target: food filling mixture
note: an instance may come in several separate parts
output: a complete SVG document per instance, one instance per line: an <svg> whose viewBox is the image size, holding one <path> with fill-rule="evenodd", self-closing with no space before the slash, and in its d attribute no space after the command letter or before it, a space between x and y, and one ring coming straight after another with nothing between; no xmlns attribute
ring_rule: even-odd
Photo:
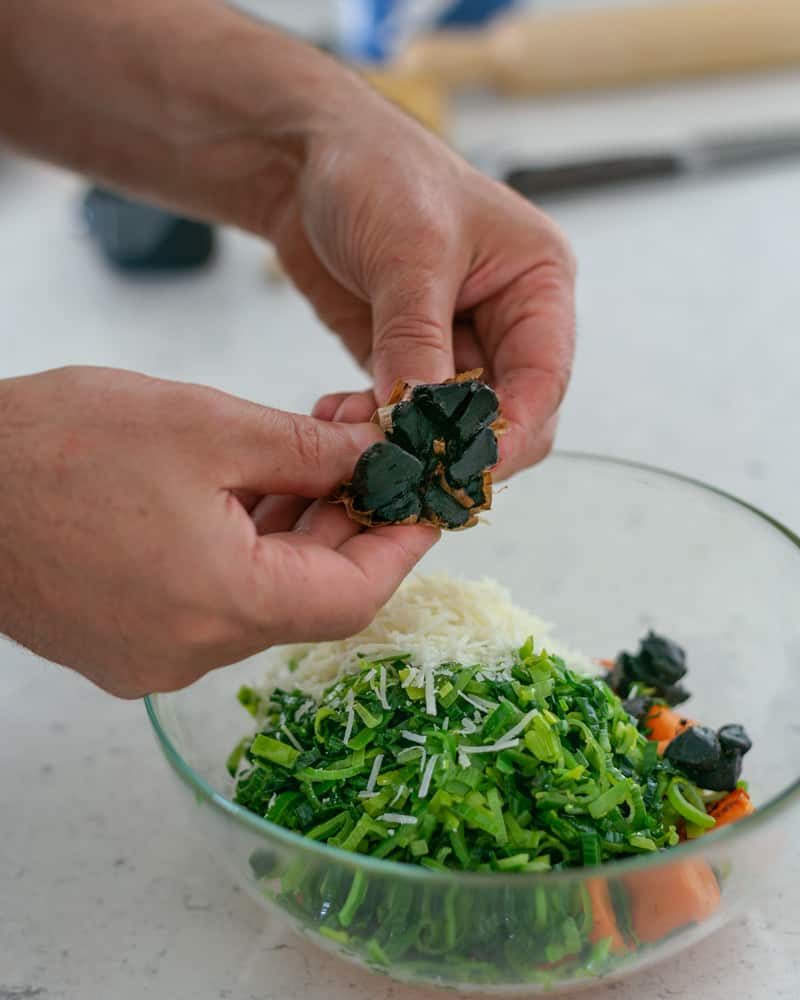
<svg viewBox="0 0 800 1000"><path fill-rule="evenodd" d="M241 740L227 763L235 783L235 801L260 816L310 838L345 850L442 871L543 872L661 851L705 834L754 811L740 772L751 742L741 725L733 723L714 730L691 720L674 707L690 696L682 684L687 668L684 650L668 639L649 632L635 653L624 652L599 666L558 645L547 625L513 606L497 584L459 582L443 576L408 580L368 629L348 641L291 649L263 689L241 688L238 699L257 721L257 732ZM583 925L570 908L542 957L552 963L585 952L586 943L619 955L631 944L657 940L681 925L710 916L719 900L718 878L703 860L677 866L671 895L680 901L665 912L639 891L626 900L613 899L605 879L587 879ZM341 901L332 932L344 934L363 903L360 889L351 887ZM385 949L375 938L373 957L379 962ZM630 875L642 885L648 874Z"/></svg>

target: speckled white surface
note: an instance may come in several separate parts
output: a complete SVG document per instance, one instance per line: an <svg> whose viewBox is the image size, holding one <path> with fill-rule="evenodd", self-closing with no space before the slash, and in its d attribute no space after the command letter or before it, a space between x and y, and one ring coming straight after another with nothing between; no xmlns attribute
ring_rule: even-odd
<svg viewBox="0 0 800 1000"><path fill-rule="evenodd" d="M287 933L232 886L169 806L170 777L155 747L141 704L112 701L69 672L51 667L3 642L0 655L0 1000L164 997L204 1000L410 1000L424 995L354 971ZM800 528L800 339L797 334L800 311L800 163L755 173L616 193L552 206L574 243L580 262L580 346L574 381L562 420L561 446L610 452L671 467L729 489ZM218 262L206 276L171 282L127 282L103 270L79 230L76 182L56 172L0 159L0 377L70 362L114 364L170 377L202 381L268 403L306 410L323 391L360 385L362 378L289 287L272 288L263 280L263 249L252 239L226 232ZM491 101L468 102L458 111L457 134L466 148L507 144L550 151L679 136L689 128L790 120L800 106L800 73L608 99L573 99L501 109ZM753 913L670 965L590 994L620 1000L759 1000L800 997L800 844L787 863L782 889Z"/></svg>

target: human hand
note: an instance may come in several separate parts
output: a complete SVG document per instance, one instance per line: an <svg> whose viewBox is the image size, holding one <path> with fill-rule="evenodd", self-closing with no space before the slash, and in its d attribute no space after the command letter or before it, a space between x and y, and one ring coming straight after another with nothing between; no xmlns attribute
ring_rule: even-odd
<svg viewBox="0 0 800 1000"><path fill-rule="evenodd" d="M301 42L211 0L142 0L104 5L88 0L55 5L8 0L0 6L0 35L9 38L9 58L0 65L0 129L25 148L191 214L241 226L273 240L287 271L326 323L373 374L376 399L383 403L396 377L436 382L458 370L481 367L497 390L510 432L501 440L501 475L542 458L551 444L557 410L568 380L573 350L573 261L563 236L547 217L510 190L476 172L433 136L338 63ZM360 395L344 404L341 419L365 419L376 400ZM327 418L343 403L326 400L316 412ZM75 52L81 52L80 73L75 73Z"/></svg>
<svg viewBox="0 0 800 1000"><path fill-rule="evenodd" d="M0 631L47 658L72 667L109 692L126 698L185 686L212 668L241 659L276 642L326 640L351 634L364 627L438 535L430 528L415 526L363 529L347 518L343 508L318 500L349 474L359 454L381 434L374 426L331 424L259 406L203 387L167 382L113 369L68 368L0 382Z"/></svg>
<svg viewBox="0 0 800 1000"><path fill-rule="evenodd" d="M288 274L358 361L374 375L374 392L338 393L321 399L313 413L323 419L367 421L378 403L384 403L396 378L436 382L464 370L480 368L499 394L509 433L501 440L501 476L544 458L552 444L558 409L568 383L574 343L573 260L565 239L552 221L515 193L475 171L410 119L364 91L346 120L313 139L290 197L274 208L269 229Z"/></svg>

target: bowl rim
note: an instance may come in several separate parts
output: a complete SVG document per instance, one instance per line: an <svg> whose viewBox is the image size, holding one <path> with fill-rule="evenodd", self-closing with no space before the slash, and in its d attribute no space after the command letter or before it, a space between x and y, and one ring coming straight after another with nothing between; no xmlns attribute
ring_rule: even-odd
<svg viewBox="0 0 800 1000"><path fill-rule="evenodd" d="M304 852L321 860L336 861L350 868L363 869L379 877L394 877L448 885L458 884L499 888L536 886L584 879L604 870L610 878L637 872L654 870L712 853L718 846L741 842L765 827L775 817L791 808L800 798L800 775L751 815L695 840L684 842L668 850L605 862L596 866L566 868L554 871L530 873L475 872L455 869L442 872L414 865L347 851L306 837L273 823L238 805L217 791L189 765L176 748L161 723L158 708L159 694L148 694L143 701L157 741L171 766L196 795L209 802L219 812L264 838L281 842L285 847ZM635 460L586 451L557 449L546 461L593 462L641 471L700 489L752 514L779 532L800 551L800 537L784 524L754 505L724 490L687 475Z"/></svg>

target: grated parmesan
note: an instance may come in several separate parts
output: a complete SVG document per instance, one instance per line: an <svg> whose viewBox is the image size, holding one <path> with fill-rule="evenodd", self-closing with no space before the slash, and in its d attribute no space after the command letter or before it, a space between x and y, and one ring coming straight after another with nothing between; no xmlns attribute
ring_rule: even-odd
<svg viewBox="0 0 800 1000"><path fill-rule="evenodd" d="M510 740L522 733L527 727L534 717L536 717L539 713L538 709L533 709L524 715L522 719L502 736L498 738L498 742Z"/></svg>
<svg viewBox="0 0 800 1000"><path fill-rule="evenodd" d="M384 710L391 710L387 699L387 678L385 666L381 663L380 668L378 696L381 705Z"/></svg>
<svg viewBox="0 0 800 1000"><path fill-rule="evenodd" d="M458 695L465 700L475 708L481 712L490 712L498 707L497 703L481 698L476 695L469 695L462 691Z"/></svg>
<svg viewBox="0 0 800 1000"><path fill-rule="evenodd" d="M398 825L414 825L418 822L416 817L404 814L392 813L382 813L378 818L379 820L388 823L392 823Z"/></svg>
<svg viewBox="0 0 800 1000"><path fill-rule="evenodd" d="M464 745L458 746L459 754L475 754L496 753L506 749L511 749L515 747L519 744L519 739L514 739L498 741L493 744L476 746Z"/></svg>
<svg viewBox="0 0 800 1000"><path fill-rule="evenodd" d="M434 667L429 664L424 667L424 684L426 711L429 716L436 716L437 712L437 707L435 695L434 678Z"/></svg>
<svg viewBox="0 0 800 1000"><path fill-rule="evenodd" d="M408 793L408 787L403 783L401 783L395 795L389 803L390 807L391 806L395 805L402 797Z"/></svg>
<svg viewBox="0 0 800 1000"><path fill-rule="evenodd" d="M352 688L350 688L347 693L347 718L345 731L343 741L346 745L348 743L351 737L354 724L354 692Z"/></svg>
<svg viewBox="0 0 800 1000"><path fill-rule="evenodd" d="M374 759L367 783L366 790L369 793L373 793L384 757L384 754L378 754Z"/></svg>
<svg viewBox="0 0 800 1000"><path fill-rule="evenodd" d="M294 718L295 722L300 721L314 706L314 699L309 698L299 707L295 713Z"/></svg>
<svg viewBox="0 0 800 1000"><path fill-rule="evenodd" d="M297 688L317 698L338 678L358 671L362 661L404 655L411 670L405 686L424 687L427 714L435 715L435 696L432 705L428 694L433 692L433 673L442 671L442 663L480 664L483 676L507 676L514 652L532 634L537 652L543 648L562 657L572 669L584 673L598 672L589 659L566 648L553 638L551 625L513 604L508 591L492 580L469 581L439 574L413 576L406 580L365 630L347 639L313 644L278 647L260 656L268 671L261 693L267 694L277 686ZM386 710L385 667L380 666L378 696ZM289 671L289 660L296 664L295 671Z"/></svg>
<svg viewBox="0 0 800 1000"><path fill-rule="evenodd" d="M435 767L440 754L432 754L427 763L421 781L418 795L421 800L427 796Z"/></svg>
<svg viewBox="0 0 800 1000"><path fill-rule="evenodd" d="M291 732L285 724L281 724L280 730L296 750L303 752L303 748L295 736Z"/></svg>

